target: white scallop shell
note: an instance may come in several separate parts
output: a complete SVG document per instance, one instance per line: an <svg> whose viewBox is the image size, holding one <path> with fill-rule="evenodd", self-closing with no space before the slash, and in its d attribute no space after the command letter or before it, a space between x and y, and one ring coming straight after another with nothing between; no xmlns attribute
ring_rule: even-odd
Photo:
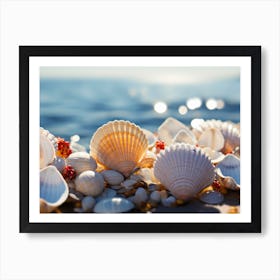
<svg viewBox="0 0 280 280"><path fill-rule="evenodd" d="M52 163L55 158L55 150L53 145L46 135L42 133L40 133L40 169L41 169L47 166Z"/></svg>
<svg viewBox="0 0 280 280"><path fill-rule="evenodd" d="M154 165L154 174L159 180L177 199L186 200L190 199L205 187L211 184L214 179L214 168L210 160L202 150L194 146L186 144L174 144L160 152Z"/></svg>
<svg viewBox="0 0 280 280"><path fill-rule="evenodd" d="M62 176L56 168L57 167L51 166L47 166L49 167L46 167L40 171L40 199L42 199L50 209L53 209L59 206L66 201L67 198L69 193L69 190L66 182Z"/></svg>
<svg viewBox="0 0 280 280"><path fill-rule="evenodd" d="M70 154L68 158L66 160L67 165L71 165L73 167L77 174L79 174L83 172L88 170L95 171L97 167L97 163L96 162L88 153L84 152L76 152L71 154Z"/></svg>
<svg viewBox="0 0 280 280"><path fill-rule="evenodd" d="M202 132L202 133L199 138L198 142L199 146L204 147L208 147L212 149L213 150L217 151L221 150L224 146L225 141L222 133L219 129L215 128L209 128Z"/></svg>
<svg viewBox="0 0 280 280"><path fill-rule="evenodd" d="M188 127L184 124L176 119L171 117L169 117L159 126L158 131L158 138L162 141L164 141L166 145L168 145L172 144L174 138L177 134L179 132L182 130L186 132L187 135L191 136L193 134L192 133ZM194 139L195 142L195 136L193 139Z"/></svg>
<svg viewBox="0 0 280 280"><path fill-rule="evenodd" d="M199 196L199 199L203 202L209 204L221 204L224 200L224 195L217 191L207 191L205 192Z"/></svg>
<svg viewBox="0 0 280 280"><path fill-rule="evenodd" d="M227 153L229 153L233 151L236 147L240 146L240 132L236 125L229 121L223 122L219 120L208 120L206 121L202 120L199 122L192 122L191 125L192 125L194 134L199 138L199 137L202 133L204 131L210 128L215 128L220 129L223 135L224 139L224 146L222 150L222 152Z"/></svg>
<svg viewBox="0 0 280 280"><path fill-rule="evenodd" d="M101 173L104 178L104 179L108 184L112 186L115 185L120 185L124 180L124 176L120 173L116 171L112 170L105 170L101 172Z"/></svg>
<svg viewBox="0 0 280 280"><path fill-rule="evenodd" d="M229 154L224 157L224 159L219 163L218 163L216 167L217 167L216 171L219 177L226 179L227 177L228 179L232 178L233 180L234 181L230 180L225 181L226 185L225 186L232 189L238 189L240 186L240 159L233 155Z"/></svg>
<svg viewBox="0 0 280 280"><path fill-rule="evenodd" d="M224 159L225 155L223 153L210 149L212 148L206 147L201 149L203 150L203 152L210 158L212 163L215 164L219 163L220 162Z"/></svg>
<svg viewBox="0 0 280 280"><path fill-rule="evenodd" d="M104 180L102 175L96 172L89 170L83 172L76 177L75 182L76 190L86 195L95 197L100 195L103 192L104 188Z"/></svg>
<svg viewBox="0 0 280 280"><path fill-rule="evenodd" d="M142 159L148 148L148 141L144 133L140 127L128 121L119 120L121 121L113 121L109 122L98 129L93 136L90 143L90 153L93 158L107 169L112 169L121 172L126 178L130 175L137 165Z"/></svg>
<svg viewBox="0 0 280 280"><path fill-rule="evenodd" d="M126 199L118 197L113 197L115 198L109 198L102 200L96 204L94 208L94 212L99 213L119 213L128 212L134 208L134 204L130 201Z"/></svg>
<svg viewBox="0 0 280 280"><path fill-rule="evenodd" d="M172 143L182 143L195 145L197 142L195 135L189 130L183 129L184 130L180 130L175 136L172 141Z"/></svg>
<svg viewBox="0 0 280 280"><path fill-rule="evenodd" d="M57 140L58 138L56 137L47 130L41 127L40 128L40 134L45 135L50 141L53 145L56 150L57 144Z"/></svg>

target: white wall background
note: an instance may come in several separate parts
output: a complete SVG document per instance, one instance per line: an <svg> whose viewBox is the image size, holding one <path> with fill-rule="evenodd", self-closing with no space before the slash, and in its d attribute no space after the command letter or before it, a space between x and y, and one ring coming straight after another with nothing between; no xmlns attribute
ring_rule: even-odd
<svg viewBox="0 0 280 280"><path fill-rule="evenodd" d="M279 88L279 66L280 38L279 25L280 3L276 0L255 1L251 0L235 1L138 1L8 1L0 0L1 86L1 126L0 223L0 279L174 279L280 279L279 256L280 251L279 212ZM18 45L102 45L262 45L262 127L262 169L263 234L19 234L19 184L18 94Z"/></svg>

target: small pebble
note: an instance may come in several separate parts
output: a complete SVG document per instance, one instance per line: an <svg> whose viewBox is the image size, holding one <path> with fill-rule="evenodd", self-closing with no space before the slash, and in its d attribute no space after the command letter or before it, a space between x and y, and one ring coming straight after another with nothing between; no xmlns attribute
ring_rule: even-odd
<svg viewBox="0 0 280 280"><path fill-rule="evenodd" d="M88 212L91 211L95 204L95 199L91 196L87 196L85 197L84 197L81 204L82 204L82 208L84 212Z"/></svg>

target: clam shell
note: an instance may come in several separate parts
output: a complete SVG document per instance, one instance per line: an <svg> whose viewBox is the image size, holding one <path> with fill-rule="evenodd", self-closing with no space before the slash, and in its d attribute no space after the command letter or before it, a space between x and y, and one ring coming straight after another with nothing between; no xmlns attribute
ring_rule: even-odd
<svg viewBox="0 0 280 280"><path fill-rule="evenodd" d="M41 132L40 133L40 169L44 168L50 164L52 163L55 158L55 150L53 145L46 135Z"/></svg>
<svg viewBox="0 0 280 280"><path fill-rule="evenodd" d="M71 154L70 154L68 158L66 160L67 165L71 165L73 167L77 174L79 174L85 171L90 170L95 171L97 167L97 163L96 162L88 153L84 152L76 152Z"/></svg>
<svg viewBox="0 0 280 280"><path fill-rule="evenodd" d="M188 127L186 125L179 121L174 118L170 117L169 117L159 126L158 131L158 138L162 141L164 141L166 145L171 145L175 136L181 131L185 131L187 135L191 136L193 134L192 133ZM193 140L196 141L195 138L195 136L193 136Z"/></svg>
<svg viewBox="0 0 280 280"><path fill-rule="evenodd" d="M126 178L130 175L145 154L148 148L148 141L144 133L140 128L140 127L128 121L119 120L121 121L111 121L99 128L93 136L90 143L90 155L97 160L97 162L104 166L108 169L112 169L121 172Z"/></svg>
<svg viewBox="0 0 280 280"><path fill-rule="evenodd" d="M46 167L40 171L40 199L42 199L42 203L40 203L40 206L42 206L42 211L43 213L46 209L50 209L47 211L51 211L65 202L68 196L69 192L67 184L62 176L57 169L53 166L50 166Z"/></svg>
<svg viewBox="0 0 280 280"><path fill-rule="evenodd" d="M106 171L102 171L101 173L104 178L104 179L108 184L112 186L116 185L120 185L124 180L124 176L120 173L116 171L112 170L104 170Z"/></svg>
<svg viewBox="0 0 280 280"><path fill-rule="evenodd" d="M126 199L118 197L113 197L115 198L109 198L102 200L96 204L94 208L94 212L99 213L119 213L128 212L134 208L134 204L130 201Z"/></svg>
<svg viewBox="0 0 280 280"><path fill-rule="evenodd" d="M204 192L199 198L202 202L209 204L221 204L223 202L224 198L223 194L217 191L206 191L208 192Z"/></svg>
<svg viewBox="0 0 280 280"><path fill-rule="evenodd" d="M89 170L83 172L76 177L75 182L76 190L88 196L94 196L94 197L98 196L103 192L104 188L104 180L102 175L96 172Z"/></svg>
<svg viewBox="0 0 280 280"><path fill-rule="evenodd" d="M200 135L198 142L199 146L204 147L208 147L212 149L213 150L217 151L221 150L224 146L225 141L222 133L219 129L215 128L210 128L206 130Z"/></svg>
<svg viewBox="0 0 280 280"><path fill-rule="evenodd" d="M211 184L214 179L214 167L210 160L202 150L194 146L186 144L174 144L168 147L158 155L154 165L154 174L165 187L178 199L185 200L189 200L205 187Z"/></svg>

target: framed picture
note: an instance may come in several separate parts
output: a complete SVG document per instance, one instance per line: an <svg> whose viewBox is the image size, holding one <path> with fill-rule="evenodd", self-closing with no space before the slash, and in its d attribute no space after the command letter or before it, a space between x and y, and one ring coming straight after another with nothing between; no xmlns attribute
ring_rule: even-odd
<svg viewBox="0 0 280 280"><path fill-rule="evenodd" d="M20 232L252 232L261 232L261 46L19 46L20 110Z"/></svg>

